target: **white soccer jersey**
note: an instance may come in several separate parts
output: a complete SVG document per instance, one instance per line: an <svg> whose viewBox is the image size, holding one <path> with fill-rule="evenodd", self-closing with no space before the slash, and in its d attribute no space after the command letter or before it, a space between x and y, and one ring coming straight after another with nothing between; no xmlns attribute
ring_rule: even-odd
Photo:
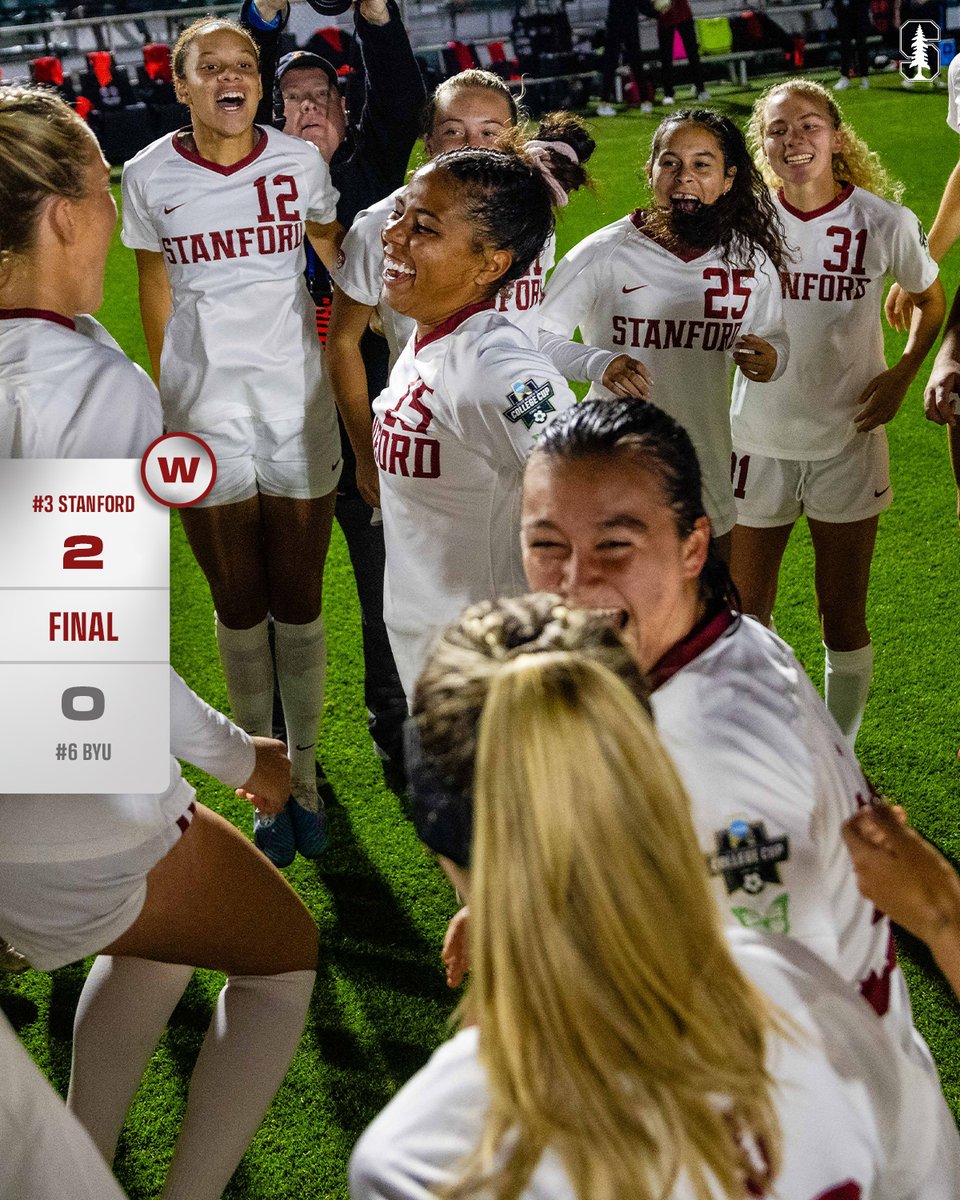
<svg viewBox="0 0 960 1200"><path fill-rule="evenodd" d="M778 280L770 260L758 249L754 267L729 267L714 248L688 261L663 247L642 231L642 213L633 213L585 238L560 261L550 279L540 316L545 333L539 346L560 366L550 333L568 339L579 326L586 346L602 348L604 355L584 355L585 374L575 374L565 367L569 378L591 377L590 399L612 395L599 381L612 356L623 352L644 362L652 376L651 400L683 425L695 445L703 474L704 503L717 535L730 531L736 519L731 482L730 380L733 344L740 335L751 333L767 339L777 350L776 378L785 368L789 349Z"/></svg>
<svg viewBox="0 0 960 1200"><path fill-rule="evenodd" d="M940 1102L935 1081L909 1060L845 982L816 957L794 943L740 930L730 932L731 949L741 971L795 1023L786 1036L773 1036L768 1043L767 1065L776 1086L775 1095L783 1142L783 1166L770 1194L780 1200L926 1200L931 1195L947 1195L959 1185L951 1170L956 1132L941 1130L934 1115ZM349 1165L352 1200L426 1200L457 1177L465 1160L479 1142L490 1098L485 1073L478 1057L479 1031L470 1027L446 1042L385 1108L359 1140ZM574 1200L573 1188L557 1155L547 1150L522 1193L523 1200ZM671 1200L689 1200L691 1190L682 1178L670 1193Z"/></svg>
<svg viewBox="0 0 960 1200"><path fill-rule="evenodd" d="M30 309L0 310L0 458L139 458L161 431L161 414L156 388L143 370L127 358L108 332L90 316L79 316L72 320L55 313Z"/></svg>
<svg viewBox="0 0 960 1200"><path fill-rule="evenodd" d="M472 603L493 597L517 595L527 590L518 539L522 465L546 419L576 402L566 383L518 328L488 304L461 310L421 340L411 339L392 371L388 386L374 402L373 447L379 470L386 553L384 617L404 688L409 698L431 637Z"/></svg>
<svg viewBox="0 0 960 1200"><path fill-rule="evenodd" d="M33 1063L4 1016L0 1013L0 1127L3 1131L3 1153L0 1157L0 1196L10 1200L60 1200L67 1195L73 1200L123 1200L124 1194L87 1132Z"/></svg>
<svg viewBox="0 0 960 1200"><path fill-rule="evenodd" d="M935 281L939 271L929 254L922 225L910 210L848 184L828 206L807 214L794 209L779 191L773 198L790 247L799 252L781 276L784 308L790 328L791 359L784 374L774 382L758 385L737 374L731 417L737 453L751 452L777 458L812 461L835 457L857 433L853 420L863 392L872 379L885 370L881 313L886 276L890 275L908 292L921 293Z"/></svg>
<svg viewBox="0 0 960 1200"><path fill-rule="evenodd" d="M321 393L322 358L316 343L316 311L305 284L304 221L333 222L338 195L316 146L266 127L250 155L228 168L208 162L184 146L176 133L157 140L126 164L123 174L123 243L129 247L163 253L171 287L174 308L165 331L159 387L167 428L203 432L224 418L252 414L261 419L297 416L314 404L333 402Z"/></svg>
<svg viewBox="0 0 960 1200"><path fill-rule="evenodd" d="M948 105L947 123L955 132L960 133L960 57L954 57L949 64L947 75Z"/></svg>
<svg viewBox="0 0 960 1200"><path fill-rule="evenodd" d="M172 668L170 672L171 751L169 784L163 792L155 794L75 795L0 795L0 822L4 831L0 843L0 862L20 863L80 861L115 854L144 843L181 817L194 799L194 790L181 774L178 758L186 760L234 788L247 782L255 767L255 750L249 736L192 692Z"/></svg>
<svg viewBox="0 0 960 1200"><path fill-rule="evenodd" d="M334 282L352 299L358 303L377 308L389 348L391 369L415 330L415 321L395 312L381 298L384 253L380 234L384 224L394 209L396 198L405 189L401 188L357 215L342 244L339 264L333 275ZM556 237L552 232L542 251L526 273L497 297L497 309L525 331L536 345L540 322L539 310L543 299L546 276L555 263Z"/></svg>

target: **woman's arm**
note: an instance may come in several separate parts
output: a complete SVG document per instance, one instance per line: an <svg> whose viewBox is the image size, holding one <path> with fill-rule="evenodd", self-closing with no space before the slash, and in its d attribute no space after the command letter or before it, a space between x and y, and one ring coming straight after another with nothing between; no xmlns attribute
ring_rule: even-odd
<svg viewBox="0 0 960 1200"><path fill-rule="evenodd" d="M141 319L151 364L151 371L155 382L159 382L161 356L165 328L172 309L172 298L163 253L138 249L135 251L138 271L138 291Z"/></svg>
<svg viewBox="0 0 960 1200"><path fill-rule="evenodd" d="M855 423L859 432L867 432L891 420L898 410L908 389L936 338L943 320L945 309L945 299L942 283L937 279L921 293L908 293L914 305L910 333L901 358L895 365L872 380L859 398L859 408L855 416Z"/></svg>
<svg viewBox="0 0 960 1200"><path fill-rule="evenodd" d="M305 222L306 232L308 239L328 271L333 272L337 265L338 252L346 231L337 219L323 224L309 220Z"/></svg>
<svg viewBox="0 0 960 1200"><path fill-rule="evenodd" d="M336 403L356 457L356 478L358 489L364 500L373 507L379 507L379 478L372 447L372 418L366 372L359 343L375 308L353 300L335 285L326 346L326 357Z"/></svg>

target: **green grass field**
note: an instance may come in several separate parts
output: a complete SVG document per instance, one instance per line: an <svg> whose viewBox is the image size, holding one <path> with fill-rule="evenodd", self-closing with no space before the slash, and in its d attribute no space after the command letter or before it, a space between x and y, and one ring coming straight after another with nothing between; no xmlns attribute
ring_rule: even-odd
<svg viewBox="0 0 960 1200"><path fill-rule="evenodd" d="M330 663L320 756L340 802L331 812L332 847L318 864L298 860L286 875L315 915L321 940L318 982L302 1043L280 1093L225 1195L249 1198L345 1197L348 1152L367 1122L444 1037L455 1000L444 985L437 955L454 896L416 840L400 800L385 788L365 727L358 609L343 540L336 530L324 590ZM877 654L874 686L858 749L865 769L882 792L906 806L913 822L955 860L960 856L956 637L953 620L960 593L954 501L943 432L923 420L922 374L890 429L896 503L881 523L871 594L870 623ZM221 978L198 971L151 1063L123 1133L116 1167L121 1183L136 1200L158 1196L180 1120L188 1081ZM928 227L960 147L945 123L945 92L899 90L899 75L872 77L870 91L848 90L841 98L848 118L906 185L905 199ZM592 123L599 145L592 166L597 190L575 197L558 230L561 251L644 200L639 171L658 118L632 114ZM41 1067L62 1093L68 1081L72 1016L88 963L0 981L0 1003ZM174 518L172 528L172 661L190 684L217 707L228 709L214 641L210 596ZM960 1114L960 1011L921 953L901 944L919 1027L933 1049L953 1111ZM776 615L778 630L796 649L818 686L823 665L814 604L809 537L798 527L788 552ZM132 357L146 363L137 305L133 256L116 242L108 269L107 302L100 316ZM249 830L250 811L227 791L191 774L203 801ZM744 122L757 91L719 90L715 106ZM960 252L945 264L944 283L951 298L960 274ZM888 334L888 358L897 354L903 338Z"/></svg>

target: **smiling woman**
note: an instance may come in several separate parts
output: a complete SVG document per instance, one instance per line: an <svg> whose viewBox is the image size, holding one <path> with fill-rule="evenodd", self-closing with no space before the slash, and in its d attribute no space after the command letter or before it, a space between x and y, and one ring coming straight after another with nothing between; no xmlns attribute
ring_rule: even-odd
<svg viewBox="0 0 960 1200"><path fill-rule="evenodd" d="M771 204L739 129L728 119L708 109L695 109L670 115L656 130L646 168L654 199L652 208L638 210L585 239L559 263L545 291L540 348L556 361L563 360L567 377L592 382L590 397L637 396L650 399L682 423L693 439L703 470L706 505L714 536L726 554L736 513L730 477L729 378L731 358L743 375L759 383L777 377L785 369L788 346L777 273L784 260L781 240ZM629 372L640 364L652 379L648 397L631 386ZM579 325L585 346L577 347L568 340Z"/></svg>
<svg viewBox="0 0 960 1200"><path fill-rule="evenodd" d="M525 456L551 415L576 401L564 379L515 324L495 309L497 292L525 274L553 230L552 192L541 170L518 154L477 148L446 153L419 170L397 200L383 232L385 302L416 322L416 331L393 368L388 386L374 404L373 445L379 475L386 548L384 617L401 680L409 698L431 637L471 602L525 590L518 545L520 473Z"/></svg>
<svg viewBox="0 0 960 1200"><path fill-rule="evenodd" d="M317 731L323 700L326 648L321 612L322 577L341 462L335 407L322 383L322 357L316 344L315 311L304 281L305 235L328 266L332 266L342 230L335 218L337 195L317 147L253 122L261 92L255 46L247 32L227 21L206 18L183 31L173 55L177 94L190 109L191 125L148 146L123 171L123 241L137 251L141 314L168 428L203 437L217 460L217 481L204 502L181 513L189 543L210 585L217 614L217 637L233 716L249 733L269 735L272 721L273 665L267 629L268 613L275 619L276 663L293 765L292 794L284 814L257 819L257 842L276 865L288 865L297 849L315 858L326 844L326 820L317 792L315 769Z"/></svg>

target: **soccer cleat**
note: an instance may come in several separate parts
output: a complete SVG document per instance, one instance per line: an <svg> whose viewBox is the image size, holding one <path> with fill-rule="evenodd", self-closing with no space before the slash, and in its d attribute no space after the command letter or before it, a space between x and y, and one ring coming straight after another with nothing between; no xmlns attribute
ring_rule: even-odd
<svg viewBox="0 0 960 1200"><path fill-rule="evenodd" d="M31 965L28 959L4 939L0 938L0 972L8 974L18 974L30 969Z"/></svg>
<svg viewBox="0 0 960 1200"><path fill-rule="evenodd" d="M295 849L306 858L319 858L328 846L328 821L326 812L321 800L319 809L315 812L301 805L292 795L288 801L287 810L292 828Z"/></svg>
<svg viewBox="0 0 960 1200"><path fill-rule="evenodd" d="M850 86L850 79L846 76L841 76L833 86L833 90L839 91L848 89Z"/></svg>
<svg viewBox="0 0 960 1200"><path fill-rule="evenodd" d="M696 99L701 102L705 102L711 100L711 93L705 88L697 93Z"/></svg>
<svg viewBox="0 0 960 1200"><path fill-rule="evenodd" d="M288 867L293 861L296 853L294 830L289 811L290 800L287 805L279 814L265 814L257 810L254 819L254 842L264 855L278 868Z"/></svg>
<svg viewBox="0 0 960 1200"><path fill-rule="evenodd" d="M602 117L614 117L618 114L612 104L605 102L600 102L596 108L596 115Z"/></svg>

